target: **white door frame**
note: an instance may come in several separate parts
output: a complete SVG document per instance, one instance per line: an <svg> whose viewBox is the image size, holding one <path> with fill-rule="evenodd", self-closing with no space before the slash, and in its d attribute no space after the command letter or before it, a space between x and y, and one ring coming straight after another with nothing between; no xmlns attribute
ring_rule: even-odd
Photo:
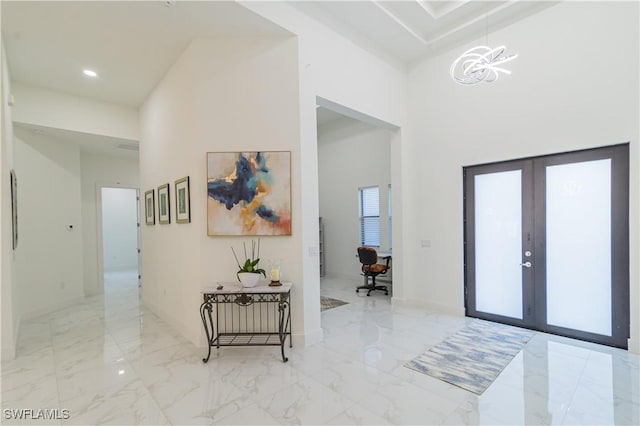
<svg viewBox="0 0 640 426"><path fill-rule="evenodd" d="M403 260L403 251L404 232L403 221L404 213L401 201L402 187L402 126L382 120L322 97L316 96L316 105L353 119L383 129L390 130L390 183L393 189L391 202L392 206L393 221L392 241L389 242L394 251L393 267L394 285L393 290L392 303L405 302L405 289L403 280L405 275L404 270L407 264ZM315 156L317 161L318 142L316 133L315 144ZM318 178L316 169L316 183ZM316 113L313 118L317 118Z"/></svg>
<svg viewBox="0 0 640 426"><path fill-rule="evenodd" d="M130 189L136 190L137 198L138 224L137 228L138 262L138 274L140 277L140 264L141 260L140 243L140 191L139 187L132 185L122 184L118 182L111 183L105 182L98 182L96 185L96 225L97 247L96 253L97 255L97 273L98 293L104 293L104 263L102 219L102 189L105 188Z"/></svg>

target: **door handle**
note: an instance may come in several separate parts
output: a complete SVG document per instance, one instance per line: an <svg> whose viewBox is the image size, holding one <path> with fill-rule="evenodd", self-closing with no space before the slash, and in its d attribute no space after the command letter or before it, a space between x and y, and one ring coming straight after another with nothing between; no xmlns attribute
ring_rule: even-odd
<svg viewBox="0 0 640 426"><path fill-rule="evenodd" d="M523 266L527 268L531 268L532 267L532 263L530 261L526 261L528 262L521 263L521 266Z"/></svg>

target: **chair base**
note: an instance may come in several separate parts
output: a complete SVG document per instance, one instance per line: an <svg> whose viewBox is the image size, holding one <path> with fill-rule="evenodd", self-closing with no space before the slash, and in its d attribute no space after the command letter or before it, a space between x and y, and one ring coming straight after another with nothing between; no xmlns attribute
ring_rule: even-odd
<svg viewBox="0 0 640 426"><path fill-rule="evenodd" d="M370 285L366 285L364 286L360 286L355 289L358 294L360 289L366 289L368 290L367 295L368 297L372 291L377 290L385 291L385 295L389 295L388 290L386 286Z"/></svg>
<svg viewBox="0 0 640 426"><path fill-rule="evenodd" d="M364 285L356 287L356 293L359 293L359 290L362 289L368 290L367 295L368 297L372 291L377 290L384 291L385 295L389 295L387 286L381 285L376 285L375 280L375 278L372 279L372 283L370 285L368 280L369 276L364 276L365 281Z"/></svg>

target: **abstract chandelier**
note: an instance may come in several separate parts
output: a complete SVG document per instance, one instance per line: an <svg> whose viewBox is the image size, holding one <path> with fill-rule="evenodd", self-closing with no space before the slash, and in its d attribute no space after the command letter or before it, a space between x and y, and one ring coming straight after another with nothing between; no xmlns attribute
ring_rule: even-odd
<svg viewBox="0 0 640 426"><path fill-rule="evenodd" d="M503 54L506 47L502 46L492 49L486 46L477 46L466 51L455 60L450 69L451 76L453 80L462 85L473 85L484 81L488 83L496 81L499 77L499 73L504 73L510 75L511 71L505 69L497 66L509 62L518 57L516 54L505 56Z"/></svg>

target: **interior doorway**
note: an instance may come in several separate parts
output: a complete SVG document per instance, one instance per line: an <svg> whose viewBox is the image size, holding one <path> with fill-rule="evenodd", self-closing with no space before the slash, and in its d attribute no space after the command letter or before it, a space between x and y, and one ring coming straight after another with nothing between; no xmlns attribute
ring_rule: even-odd
<svg viewBox="0 0 640 426"><path fill-rule="evenodd" d="M393 246L392 197L392 157L393 142L398 131L397 127L319 98L316 111L318 162L318 187L320 222L320 276L360 280L361 266L357 257L357 247L363 245L371 246L377 250L390 254ZM388 273L381 281L392 281ZM365 193L366 203L361 202Z"/></svg>
<svg viewBox="0 0 640 426"><path fill-rule="evenodd" d="M128 285L135 284L140 285L139 262L139 225L140 221L139 204L139 190L133 188L111 187L102 187L100 192L101 202L101 222L102 248L101 253L102 277L105 288L111 285Z"/></svg>
<svg viewBox="0 0 640 426"><path fill-rule="evenodd" d="M629 175L628 144L464 168L465 196L465 305L467 315L618 347L626 348L629 335Z"/></svg>

